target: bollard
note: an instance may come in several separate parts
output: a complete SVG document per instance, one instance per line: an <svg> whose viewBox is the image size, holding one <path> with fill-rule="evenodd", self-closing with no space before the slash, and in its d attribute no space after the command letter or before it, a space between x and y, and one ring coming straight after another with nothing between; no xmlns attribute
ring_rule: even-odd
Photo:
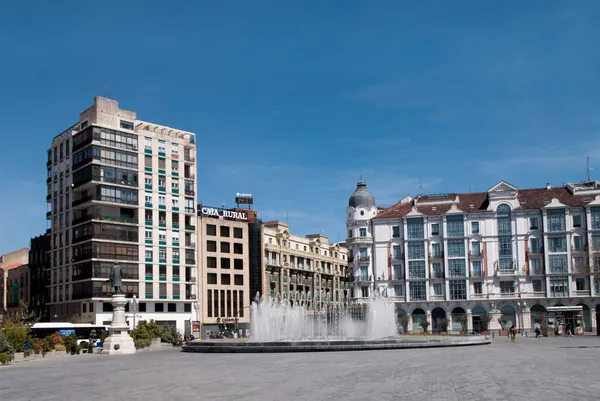
<svg viewBox="0 0 600 401"><path fill-rule="evenodd" d="M495 336L495 332L492 332L492 337L494 340Z"/></svg>

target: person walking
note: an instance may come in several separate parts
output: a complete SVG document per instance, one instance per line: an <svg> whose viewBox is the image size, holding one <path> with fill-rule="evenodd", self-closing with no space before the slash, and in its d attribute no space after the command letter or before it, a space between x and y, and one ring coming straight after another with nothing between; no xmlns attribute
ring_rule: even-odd
<svg viewBox="0 0 600 401"><path fill-rule="evenodd" d="M536 337L535 337L536 339L540 337L541 331L539 327L536 327L535 330Z"/></svg>
<svg viewBox="0 0 600 401"><path fill-rule="evenodd" d="M517 330L515 326L516 325L512 325L509 331L509 334L511 338L511 340L514 344L516 337Z"/></svg>

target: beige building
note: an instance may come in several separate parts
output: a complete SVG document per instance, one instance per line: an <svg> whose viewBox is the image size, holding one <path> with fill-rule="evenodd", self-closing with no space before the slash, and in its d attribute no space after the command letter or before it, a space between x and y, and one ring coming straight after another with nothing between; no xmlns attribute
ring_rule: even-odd
<svg viewBox="0 0 600 401"><path fill-rule="evenodd" d="M13 312L16 308L21 300L28 303L29 299L29 274L28 270L29 252L29 248L23 248L0 256L0 313Z"/></svg>
<svg viewBox="0 0 600 401"><path fill-rule="evenodd" d="M229 210L210 207L198 206L198 254L199 278L198 287L199 301L196 305L196 320L200 321L202 338L206 338L208 332L219 332L225 330L237 332L249 328L250 318L249 306L250 302L249 282L250 278L249 257L249 236L248 223L255 220L254 210L234 209Z"/></svg>
<svg viewBox="0 0 600 401"><path fill-rule="evenodd" d="M262 293L266 296L276 297L277 295L295 302L301 299L303 293L319 294L323 294L323 300L328 299L334 302L340 302L346 297L348 286L346 275L348 264L348 250L340 244L329 244L327 236L320 234L301 236L290 234L288 224L278 221L263 223L264 264L265 264L264 274L262 279L263 287Z"/></svg>

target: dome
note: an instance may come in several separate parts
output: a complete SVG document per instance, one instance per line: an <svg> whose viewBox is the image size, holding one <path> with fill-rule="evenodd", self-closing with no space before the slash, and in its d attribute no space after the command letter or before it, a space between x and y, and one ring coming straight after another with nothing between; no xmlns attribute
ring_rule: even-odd
<svg viewBox="0 0 600 401"><path fill-rule="evenodd" d="M357 185L356 189L349 199L349 206L356 208L360 206L367 208L375 207L375 200L371 193L368 191L366 182L361 178Z"/></svg>

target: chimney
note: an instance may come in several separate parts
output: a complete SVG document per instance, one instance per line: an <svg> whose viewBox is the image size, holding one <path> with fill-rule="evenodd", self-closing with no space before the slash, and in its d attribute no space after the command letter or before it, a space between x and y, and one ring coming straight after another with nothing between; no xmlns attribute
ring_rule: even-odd
<svg viewBox="0 0 600 401"><path fill-rule="evenodd" d="M551 188L551 187L550 183L547 183L546 186L546 190L550 190Z"/></svg>

